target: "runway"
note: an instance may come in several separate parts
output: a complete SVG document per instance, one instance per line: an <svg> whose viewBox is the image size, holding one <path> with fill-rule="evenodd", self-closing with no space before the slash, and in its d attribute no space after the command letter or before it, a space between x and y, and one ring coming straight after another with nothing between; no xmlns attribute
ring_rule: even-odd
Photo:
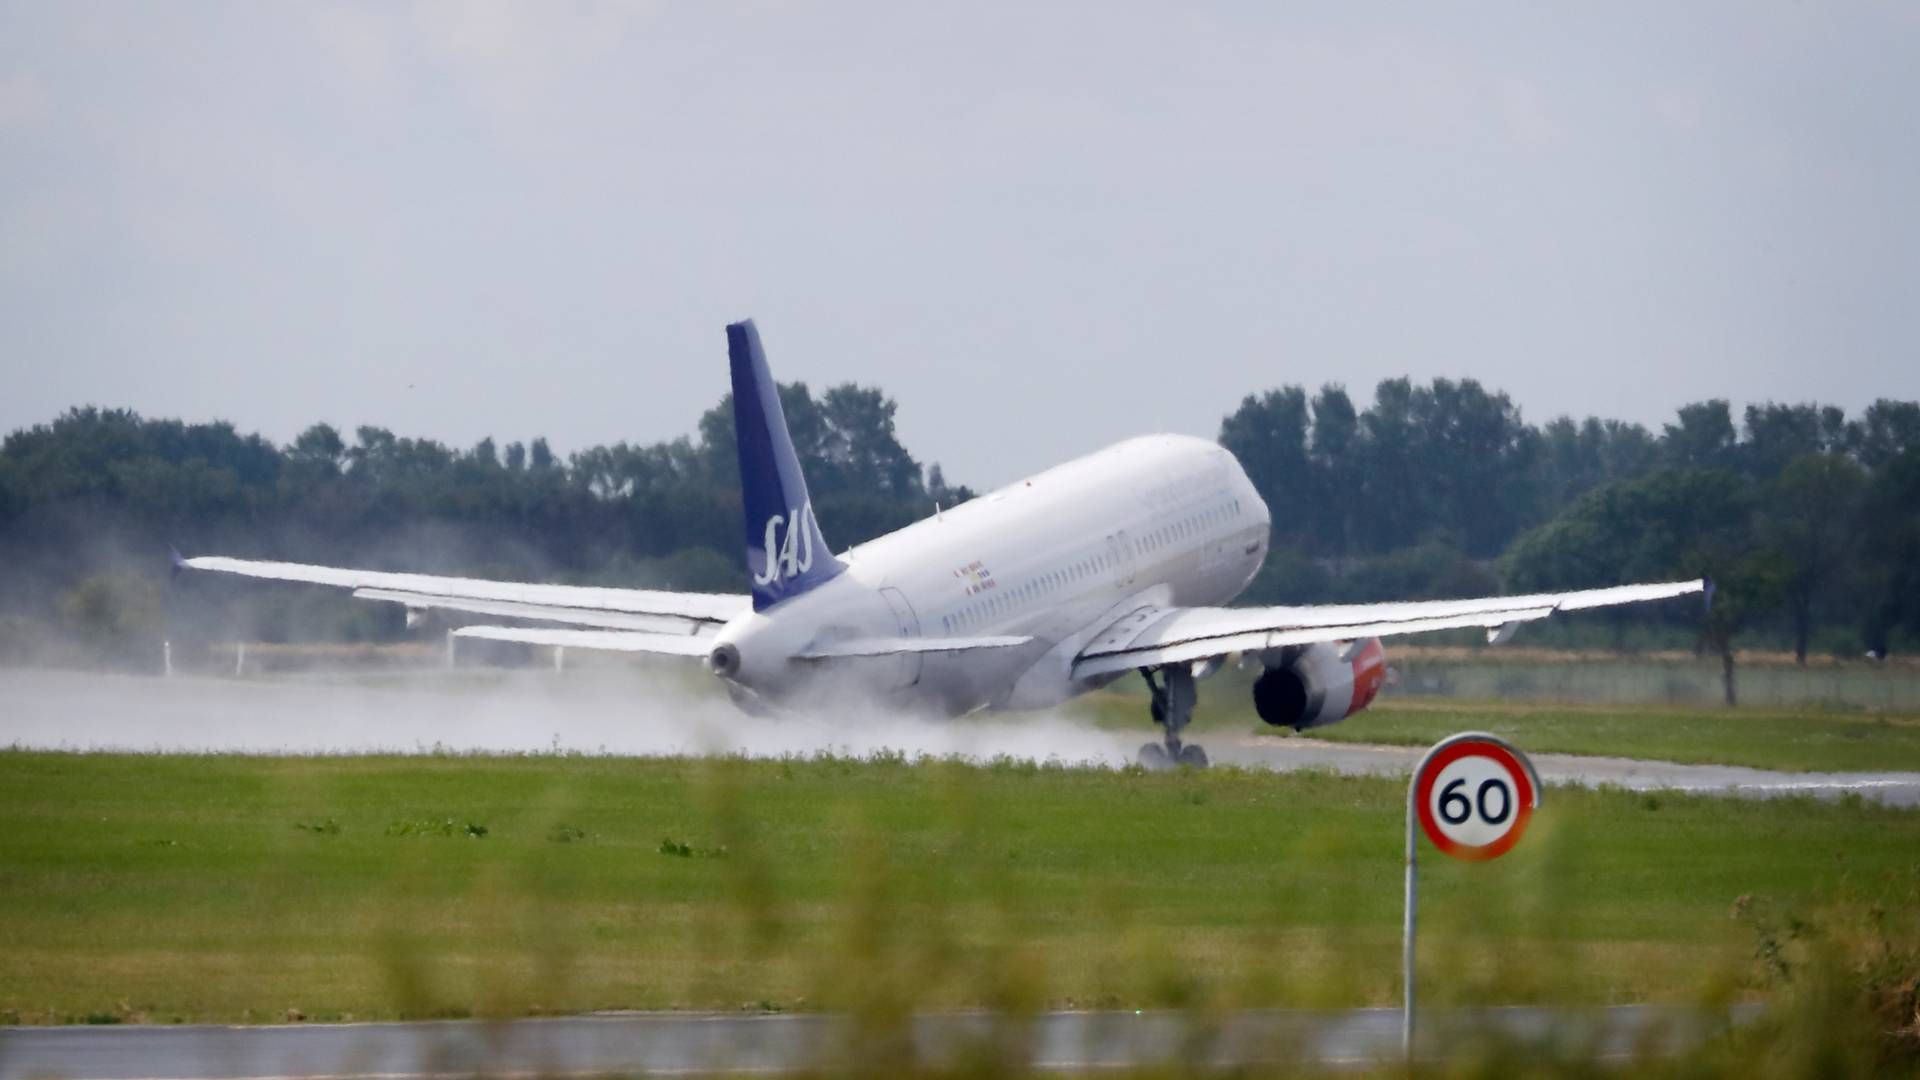
<svg viewBox="0 0 1920 1080"><path fill-rule="evenodd" d="M1333 1012L1245 1011L1212 1018L1169 1012L1053 1012L1019 1022L974 1013L916 1016L904 1032L873 1031L840 1016L638 1013L491 1023L476 1021L344 1025L0 1028L0 1080L239 1080L243 1078L297 1078L643 1074L778 1073L827 1069L849 1064L951 1066L964 1062L995 1062L1057 1073L1174 1064L1226 1067L1267 1063L1357 1065L1398 1058L1401 1013L1393 1008ZM1759 1014L1755 1005L1716 1014L1650 1006L1627 1006L1585 1011L1526 1007L1422 1014L1423 1047L1474 1036L1589 1048L1594 1057L1620 1062L1644 1053L1676 1054Z"/></svg>
<svg viewBox="0 0 1920 1080"><path fill-rule="evenodd" d="M537 672L433 672L395 677L161 678L76 672L0 670L0 698L9 704L0 722L0 746L42 749L291 754L460 752L525 753L568 751L622 755L744 754L763 757L828 753L863 756L882 751L982 759L995 756L1116 766L1131 762L1146 732L1108 731L1063 715L1015 716L947 723L910 720L891 715L844 715L830 722L749 718L716 696L644 681L639 672L578 671L557 680ZM1800 796L1837 798L1850 793L1902 807L1920 807L1920 772L1804 773L1538 752L1531 757L1548 784L1614 785L1636 790L1673 790L1757 798ZM1196 737L1217 763L1279 770L1318 769L1361 775L1406 775L1423 749L1213 732Z"/></svg>
<svg viewBox="0 0 1920 1080"><path fill-rule="evenodd" d="M1547 785L1611 785L1634 790L1670 790L1754 798L1806 796L1834 799L1849 793L1901 807L1920 807L1920 772L1825 773L1782 772L1735 766L1686 764L1626 758L1545 753L1528 754ZM1354 775L1408 775L1426 748L1338 743L1313 740L1213 736L1204 741L1214 762L1279 770L1318 768Z"/></svg>

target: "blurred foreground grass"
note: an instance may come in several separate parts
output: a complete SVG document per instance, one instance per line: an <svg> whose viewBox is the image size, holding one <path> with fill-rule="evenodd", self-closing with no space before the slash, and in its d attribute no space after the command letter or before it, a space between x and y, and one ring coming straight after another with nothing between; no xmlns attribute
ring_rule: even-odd
<svg viewBox="0 0 1920 1080"><path fill-rule="evenodd" d="M579 756L269 758L66 754L0 751L0 1022L225 1021L515 1015L617 1008L830 1009L896 1017L918 1008L1345 1006L1397 1002L1403 781L1225 770L1155 774L1008 764L844 760L632 759ZM1903 956L1920 935L1920 814L1857 802L1751 801L1554 788L1525 842L1504 860L1476 866L1424 855L1422 982L1430 1003L1717 1001L1777 990L1810 943L1872 936L1881 955Z"/></svg>

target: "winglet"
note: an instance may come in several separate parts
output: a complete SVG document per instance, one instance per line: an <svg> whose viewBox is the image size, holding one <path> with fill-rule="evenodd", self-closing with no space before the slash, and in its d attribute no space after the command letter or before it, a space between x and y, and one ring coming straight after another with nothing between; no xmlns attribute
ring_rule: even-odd
<svg viewBox="0 0 1920 1080"><path fill-rule="evenodd" d="M188 567L185 559L174 545L169 545L170 567L170 580L176 578Z"/></svg>
<svg viewBox="0 0 1920 1080"><path fill-rule="evenodd" d="M1702 577L1702 590L1704 602L1704 610L1710 614L1712 610L1712 605L1716 587L1711 577Z"/></svg>
<svg viewBox="0 0 1920 1080"><path fill-rule="evenodd" d="M735 426L742 486L747 563L752 579L753 609L760 611L817 587L844 571L846 565L832 555L820 530L772 376L755 325L749 320L727 325Z"/></svg>

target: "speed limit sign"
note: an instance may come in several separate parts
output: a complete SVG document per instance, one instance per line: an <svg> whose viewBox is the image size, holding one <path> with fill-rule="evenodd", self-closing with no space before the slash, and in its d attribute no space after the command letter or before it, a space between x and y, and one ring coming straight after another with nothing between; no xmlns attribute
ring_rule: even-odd
<svg viewBox="0 0 1920 1080"><path fill-rule="evenodd" d="M1411 1061L1414 1026L1414 972L1417 893L1417 823L1434 846L1448 855L1471 861L1491 860L1507 852L1517 843L1540 799L1541 785L1528 757L1506 741L1484 733L1473 732L1454 735L1433 746L1418 763L1409 783L1406 822L1403 964L1403 1052Z"/></svg>
<svg viewBox="0 0 1920 1080"><path fill-rule="evenodd" d="M1448 740L1430 752L1414 778L1413 800L1421 827L1434 846L1450 856L1475 861L1494 859L1511 849L1523 833L1537 800L1538 787L1529 764L1521 753L1495 737L1469 733Z"/></svg>

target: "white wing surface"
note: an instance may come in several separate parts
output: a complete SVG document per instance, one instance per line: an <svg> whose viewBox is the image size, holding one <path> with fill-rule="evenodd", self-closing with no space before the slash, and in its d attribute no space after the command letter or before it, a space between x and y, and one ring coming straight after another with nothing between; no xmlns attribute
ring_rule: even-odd
<svg viewBox="0 0 1920 1080"><path fill-rule="evenodd" d="M352 589L357 597L401 603L411 608L435 608L607 629L685 635L709 633L751 606L748 596L510 582L404 573L383 572L212 556L176 560L176 567L273 580L316 584Z"/></svg>
<svg viewBox="0 0 1920 1080"><path fill-rule="evenodd" d="M1015 647L1027 644L1033 640L1030 636L1007 635L954 638L885 638L844 640L808 648L796 654L795 659L808 661L895 656L923 653L958 652Z"/></svg>
<svg viewBox="0 0 1920 1080"><path fill-rule="evenodd" d="M1649 601L1705 592L1709 586L1704 579L1556 593L1473 599L1370 604L1251 608L1141 608L1116 621L1082 650L1072 669L1077 680L1129 670L1319 642L1404 635L1470 627L1488 627L1492 639L1501 628L1548 617L1555 612Z"/></svg>
<svg viewBox="0 0 1920 1080"><path fill-rule="evenodd" d="M609 630L590 630L495 626L466 626L452 631L456 637L608 651L635 652L688 657L704 657L712 645L708 637Z"/></svg>

